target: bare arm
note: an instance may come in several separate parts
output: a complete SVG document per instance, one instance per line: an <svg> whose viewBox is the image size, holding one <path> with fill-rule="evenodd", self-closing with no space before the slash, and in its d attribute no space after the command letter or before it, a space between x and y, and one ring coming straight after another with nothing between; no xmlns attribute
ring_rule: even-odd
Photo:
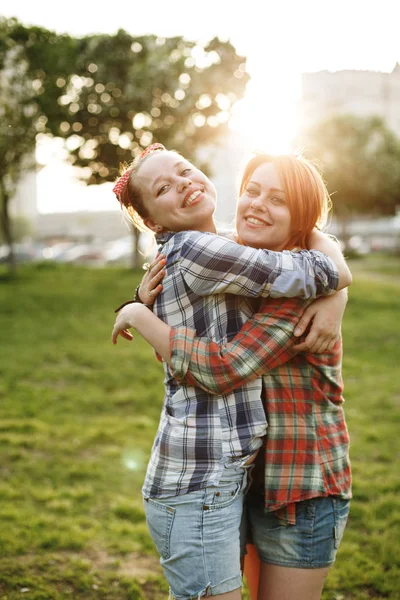
<svg viewBox="0 0 400 600"><path fill-rule="evenodd" d="M161 320L148 308L144 304L136 303L131 303L122 308L117 316L112 333L112 342L116 344L119 335L132 342L133 336L128 330L134 328L155 350L165 361L170 362L170 336L171 328Z"/></svg>
<svg viewBox="0 0 400 600"><path fill-rule="evenodd" d="M339 244L327 235L315 229L314 229L308 238L307 243L309 248L315 249L328 255L334 262L338 270L339 276L339 281L338 290L339 290L352 284L352 276L341 250Z"/></svg>

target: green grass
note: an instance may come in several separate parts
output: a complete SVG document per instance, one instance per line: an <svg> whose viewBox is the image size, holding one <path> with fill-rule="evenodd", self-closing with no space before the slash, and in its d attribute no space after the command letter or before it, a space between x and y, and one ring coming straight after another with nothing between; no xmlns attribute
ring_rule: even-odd
<svg viewBox="0 0 400 600"><path fill-rule="evenodd" d="M167 587L159 567L157 554L147 532L140 494L146 463L158 422L163 393L162 370L151 349L136 336L131 344L121 340L115 348L110 340L115 308L131 295L142 273L118 269L93 269L39 265L21 268L16 281L0 280L2 348L0 363L0 599L12 600L23 597L28 600L93 599L126 600L167 597ZM344 322L344 352L345 408L352 441L351 454L354 477L354 496L349 524L335 566L329 574L323 598L327 600L400 599L399 585L400 571L400 475L396 464L399 454L400 389L398 371L400 360L399 328L400 312L398 268L400 261L372 258L354 261L355 277ZM385 280L378 279L385 269Z"/></svg>

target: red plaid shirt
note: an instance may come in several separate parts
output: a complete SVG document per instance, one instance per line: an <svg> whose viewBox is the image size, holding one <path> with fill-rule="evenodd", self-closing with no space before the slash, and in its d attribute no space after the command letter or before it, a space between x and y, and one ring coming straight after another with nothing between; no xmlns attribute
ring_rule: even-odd
<svg viewBox="0 0 400 600"><path fill-rule="evenodd" d="M335 495L345 498L351 498L351 473L349 457L349 439L343 408L341 367L342 351L341 341L337 342L333 350L323 354L297 353L293 348L299 341L293 335L294 329L308 302L294 297L294 299L264 299L258 313L250 319L230 343L220 345L206 338L196 338L194 330L180 326L171 332L172 373L179 381L198 386L214 394L225 394L251 380L263 376L264 399L268 425L265 448L265 506L268 511L280 510L278 515L289 523L295 523L295 502L321 496Z"/></svg>

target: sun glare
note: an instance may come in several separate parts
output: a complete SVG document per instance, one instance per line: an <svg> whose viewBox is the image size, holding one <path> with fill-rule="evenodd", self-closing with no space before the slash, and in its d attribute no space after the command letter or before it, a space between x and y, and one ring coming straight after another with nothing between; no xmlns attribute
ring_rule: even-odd
<svg viewBox="0 0 400 600"><path fill-rule="evenodd" d="M230 129L239 132L252 147L274 153L289 152L292 148L292 140L296 132L296 122L297 104L296 91L293 87L293 83L282 79L274 84L270 82L270 87L265 79L260 78L249 82L245 97L235 105L230 123Z"/></svg>

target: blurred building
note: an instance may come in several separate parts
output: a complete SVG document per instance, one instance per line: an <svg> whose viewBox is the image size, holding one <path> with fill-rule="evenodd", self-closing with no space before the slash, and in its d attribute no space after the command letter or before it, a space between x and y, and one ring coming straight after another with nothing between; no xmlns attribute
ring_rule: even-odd
<svg viewBox="0 0 400 600"><path fill-rule="evenodd" d="M96 239L107 241L113 240L128 235L129 229L120 212L112 211L103 211L99 212L91 211L80 211L74 212L39 214L34 221L35 237L42 240L47 240L51 238L83 240L87 242L90 242Z"/></svg>
<svg viewBox="0 0 400 600"><path fill-rule="evenodd" d="M68 210L68 205L64 204L64 210L57 204L58 190L50 178L48 184L53 191L55 212L42 213L39 209L39 193L37 182L37 173L29 172L22 176L15 195L10 205L11 216L23 218L29 222L29 229L33 238L37 240L66 239L89 242L95 239L100 239L107 241L119 238L127 235L130 229L123 217L122 211L118 209L111 210L113 197L110 192L110 210L92 210L88 209L82 210ZM68 187L76 194L82 193L82 186L76 186L76 192L72 182L59 180L57 186Z"/></svg>
<svg viewBox="0 0 400 600"><path fill-rule="evenodd" d="M302 129L311 126L319 121L337 114L353 114L360 117L365 117L375 115L382 117L386 122L389 128L400 137L400 64L398 62L391 73L355 70L346 70L334 72L324 71L312 73L303 73L302 78L302 87L298 118L299 123Z"/></svg>

